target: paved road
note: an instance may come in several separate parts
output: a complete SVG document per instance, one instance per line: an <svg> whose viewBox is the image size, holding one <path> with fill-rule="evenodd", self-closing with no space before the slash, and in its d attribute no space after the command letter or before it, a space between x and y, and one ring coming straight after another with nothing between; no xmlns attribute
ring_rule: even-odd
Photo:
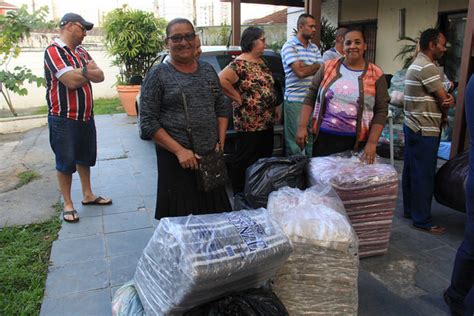
<svg viewBox="0 0 474 316"><path fill-rule="evenodd" d="M151 235L157 222L153 218L155 201L157 172L153 143L139 140L133 118L123 115L97 116L99 154L97 166L92 169L93 186L96 192L114 198L114 205L105 207L97 206L83 207L80 203L81 197L80 188L77 177L73 182L73 197L82 220L77 224L63 223L58 240L54 242L41 315L111 315L110 304L114 291L121 285L132 278L140 255ZM410 229L410 221L401 218L401 198L399 193L396 215L394 219L389 251L387 255L363 259L360 263L359 288L359 315L448 315L447 309L442 300L442 292L448 285L456 248L462 239L464 215L433 203L433 215L436 222L448 227L448 234L441 236L433 236ZM30 154L48 155L49 147L44 129L38 129L27 134L24 145L16 144L16 151L20 151L20 147L25 147L24 157ZM19 194L23 199L36 201L35 195L29 195L28 186ZM42 188L47 191L57 186L54 178ZM41 170L54 173L54 165L50 163ZM8 154L4 154L0 137L2 162L9 159ZM15 212L23 211L10 205ZM33 149L36 145L42 149Z"/></svg>

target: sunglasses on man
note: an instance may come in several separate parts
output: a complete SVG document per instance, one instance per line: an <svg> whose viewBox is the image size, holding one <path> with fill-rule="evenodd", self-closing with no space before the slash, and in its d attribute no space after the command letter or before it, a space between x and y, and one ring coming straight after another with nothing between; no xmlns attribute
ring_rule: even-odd
<svg viewBox="0 0 474 316"><path fill-rule="evenodd" d="M79 23L71 23L74 25L79 27L82 31L84 33L87 31L85 27L81 24Z"/></svg>

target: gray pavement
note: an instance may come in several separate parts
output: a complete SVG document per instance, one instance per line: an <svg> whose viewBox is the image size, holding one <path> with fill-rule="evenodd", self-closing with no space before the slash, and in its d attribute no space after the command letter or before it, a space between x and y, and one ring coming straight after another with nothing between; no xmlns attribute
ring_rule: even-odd
<svg viewBox="0 0 474 316"><path fill-rule="evenodd" d="M153 219L156 191L156 162L153 143L138 139L135 120L124 115L97 116L99 154L97 166L92 169L93 187L96 193L114 198L112 206L82 206L79 180L75 178L73 182L73 195L76 207L81 216L79 224L63 223L58 240L54 242L41 315L111 315L110 303L114 292L119 286L132 278L140 254L151 236L157 222ZM383 256L362 259L360 265L359 290L359 315L448 315L448 311L442 300L442 292L448 285L455 252L462 238L465 215L433 203L433 216L436 223L445 225L449 232L442 236L434 236L410 229L410 221L401 217L401 197L399 196L390 244L389 253Z"/></svg>
<svg viewBox="0 0 474 316"><path fill-rule="evenodd" d="M52 206L59 201L60 195L57 189L57 185L53 154L50 148L48 129L44 127L32 129L28 132L4 135L0 135L0 228L5 226L22 225L47 221L56 213ZM21 187L17 188L19 181L17 174L29 170L34 171L41 177Z"/></svg>

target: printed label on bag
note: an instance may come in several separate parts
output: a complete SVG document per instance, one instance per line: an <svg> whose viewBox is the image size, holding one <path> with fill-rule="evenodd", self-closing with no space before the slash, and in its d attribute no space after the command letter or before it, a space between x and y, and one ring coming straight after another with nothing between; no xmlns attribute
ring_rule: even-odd
<svg viewBox="0 0 474 316"><path fill-rule="evenodd" d="M234 251L230 245L228 245L224 247L225 251L226 251L228 256L230 257L234 257L235 256L235 252Z"/></svg>
<svg viewBox="0 0 474 316"><path fill-rule="evenodd" d="M228 221L236 228L240 236L245 243L248 247L250 251L254 251L258 249L264 249L269 247L263 238L265 236L265 232L262 226L251 219L248 215L240 213L241 214L235 214L231 213L227 215Z"/></svg>
<svg viewBox="0 0 474 316"><path fill-rule="evenodd" d="M209 260L219 259L220 257L219 252L220 246L213 230L210 230L206 223L202 223L202 225L197 225L192 228L192 232L194 237L195 243L188 244L193 253L198 253L205 256Z"/></svg>

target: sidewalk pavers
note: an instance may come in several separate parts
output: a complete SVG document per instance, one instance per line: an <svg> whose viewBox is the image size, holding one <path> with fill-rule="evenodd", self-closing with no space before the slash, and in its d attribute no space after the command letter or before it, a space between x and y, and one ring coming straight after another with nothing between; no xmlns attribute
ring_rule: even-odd
<svg viewBox="0 0 474 316"><path fill-rule="evenodd" d="M140 140L137 135L136 125L133 119L122 114L112 116L96 116L98 135L98 160L96 166L91 169L92 186L96 194L113 198L113 204L109 206L85 206L81 204L82 196L79 178L74 176L72 194L76 209L81 217L80 222L76 224L63 223L57 240L53 243L44 299L40 315L111 315L111 295L121 285L133 278L136 266L141 253L154 231L154 208L156 192L156 161L153 143Z"/></svg>
<svg viewBox="0 0 474 316"><path fill-rule="evenodd" d="M111 315L111 298L118 287L133 278L136 266L143 249L152 235L157 222L154 218L157 173L154 144L150 141L143 141L138 137L135 119L124 115L96 116L98 135L98 163L92 170L92 183L95 193L114 199L111 206L81 206L80 184L76 176L73 182L73 197L75 206L81 217L80 222L76 224L63 223L57 240L53 245L44 299L40 315ZM448 232L445 236L434 236L411 229L411 222L401 217L401 187L394 222L388 255L363 259L360 264L359 287L359 315L448 315L448 311L442 300L442 291L448 286L455 253L461 240L465 215L438 205L433 204L433 216L438 224L446 225Z"/></svg>

